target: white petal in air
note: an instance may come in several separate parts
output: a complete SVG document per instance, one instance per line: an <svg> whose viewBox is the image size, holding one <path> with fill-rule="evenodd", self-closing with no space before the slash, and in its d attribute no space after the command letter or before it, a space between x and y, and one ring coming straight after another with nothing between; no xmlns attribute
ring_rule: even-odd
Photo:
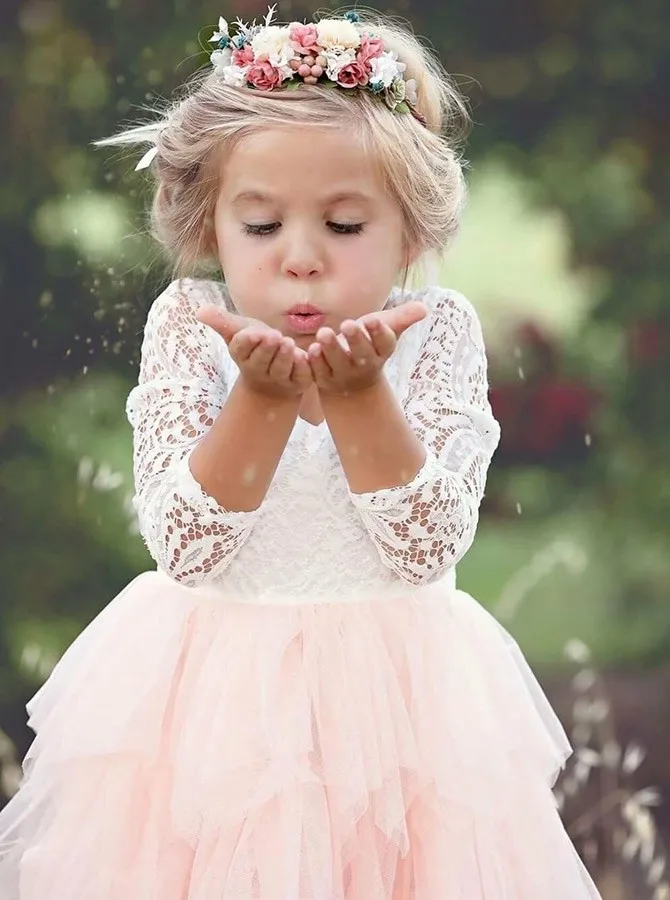
<svg viewBox="0 0 670 900"><path fill-rule="evenodd" d="M159 149L155 146L149 149L142 158L139 162L135 168L136 172L149 167L153 161Z"/></svg>

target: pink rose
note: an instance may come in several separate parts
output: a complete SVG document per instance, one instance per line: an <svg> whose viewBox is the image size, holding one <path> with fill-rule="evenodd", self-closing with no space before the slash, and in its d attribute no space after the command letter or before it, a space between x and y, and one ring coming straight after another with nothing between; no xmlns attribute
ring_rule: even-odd
<svg viewBox="0 0 670 900"><path fill-rule="evenodd" d="M296 52L302 55L306 55L310 54L319 55L321 49L318 44L318 36L315 24L303 24L295 22L291 24L289 35L292 47Z"/></svg>
<svg viewBox="0 0 670 900"><path fill-rule="evenodd" d="M342 67L339 72L337 81L341 87L350 88L367 85L369 81L369 73L365 64L356 60Z"/></svg>
<svg viewBox="0 0 670 900"><path fill-rule="evenodd" d="M254 61L254 53L252 47L247 44L241 49L235 49L232 53L232 63L237 66L241 67L245 67Z"/></svg>
<svg viewBox="0 0 670 900"><path fill-rule="evenodd" d="M258 89L268 91L281 84L283 78L281 72L267 61L260 61L252 64L247 74L247 81L253 85Z"/></svg>
<svg viewBox="0 0 670 900"><path fill-rule="evenodd" d="M383 53L384 47L383 41L380 38L365 36L361 40L361 45L357 52L357 60L363 64L367 64L373 58L379 57Z"/></svg>

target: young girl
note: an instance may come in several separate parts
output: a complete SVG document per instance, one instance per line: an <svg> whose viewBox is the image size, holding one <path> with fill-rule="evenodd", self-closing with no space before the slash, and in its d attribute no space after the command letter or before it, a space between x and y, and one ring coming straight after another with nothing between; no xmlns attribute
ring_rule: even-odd
<svg viewBox="0 0 670 900"><path fill-rule="evenodd" d="M311 24L232 26L220 20L210 69L154 124L123 134L116 142L154 141L155 228L182 271L216 259L224 281L187 278L172 283L154 303L146 324L139 381L127 401L135 442L136 504L141 530L158 568L134 580L83 632L27 707L37 736L26 758L24 785L0 816L2 900L585 900L599 896L562 827L550 787L569 753L567 738L514 642L472 598L455 588L455 567L473 541L487 468L500 435L488 403L485 353L477 316L465 297L435 286L411 294L403 288L410 267L453 235L463 195L463 177L451 135L463 108L451 83L412 35L397 27L352 15Z"/></svg>

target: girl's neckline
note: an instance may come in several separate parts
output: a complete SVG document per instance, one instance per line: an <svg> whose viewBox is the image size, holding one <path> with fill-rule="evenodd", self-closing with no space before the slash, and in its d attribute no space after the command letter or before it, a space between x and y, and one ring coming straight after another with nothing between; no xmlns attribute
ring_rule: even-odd
<svg viewBox="0 0 670 900"><path fill-rule="evenodd" d="M313 422L303 416L299 415L298 417L298 421L304 423L310 427L317 429L321 427L325 422L325 417L318 422Z"/></svg>

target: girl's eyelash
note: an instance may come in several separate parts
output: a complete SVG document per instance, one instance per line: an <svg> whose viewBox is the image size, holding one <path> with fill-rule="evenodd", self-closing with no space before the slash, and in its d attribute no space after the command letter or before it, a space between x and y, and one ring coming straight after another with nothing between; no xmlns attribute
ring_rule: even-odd
<svg viewBox="0 0 670 900"><path fill-rule="evenodd" d="M364 227L364 223L344 224L332 222L327 222L328 226L336 233L341 234L357 234L361 233Z"/></svg>
<svg viewBox="0 0 670 900"><path fill-rule="evenodd" d="M258 224L260 225L244 224L244 230L246 234L260 236L271 234L277 228L277 223L269 223L267 224Z"/></svg>
<svg viewBox="0 0 670 900"><path fill-rule="evenodd" d="M279 226L279 223L256 224L245 224L244 229L245 233L250 235L259 236L269 235L275 232ZM362 232L364 227L364 223L346 224L331 222L326 223L334 233L346 235L351 234L358 234Z"/></svg>

